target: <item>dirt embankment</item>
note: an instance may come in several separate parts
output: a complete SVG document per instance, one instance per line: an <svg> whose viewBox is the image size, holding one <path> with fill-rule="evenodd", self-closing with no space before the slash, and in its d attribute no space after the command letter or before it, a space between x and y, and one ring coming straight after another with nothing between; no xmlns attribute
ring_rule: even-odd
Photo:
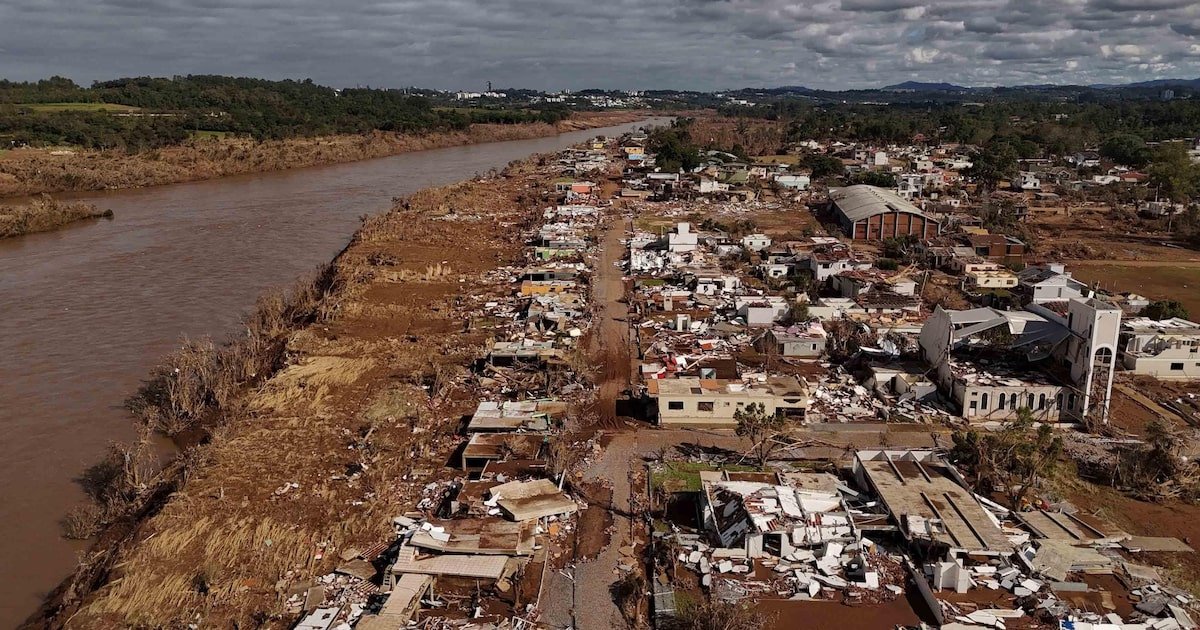
<svg viewBox="0 0 1200 630"><path fill-rule="evenodd" d="M0 206L0 239L53 230L80 220L99 218L112 218L112 210L103 211L91 204L64 202L56 201L46 194L26 205L10 206Z"/></svg>
<svg viewBox="0 0 1200 630"><path fill-rule="evenodd" d="M391 517L413 508L421 499L427 483L460 475L446 466L461 441L455 434L462 416L475 407L477 396L468 369L492 334L490 320L475 317L484 303L512 292L509 276L496 268L521 262L525 230L540 217L546 181L554 169L531 160L511 166L504 176L420 192L382 216L369 219L334 264L338 289L325 294L316 319L286 335L285 364L226 402L206 431L209 437L184 451L170 496L110 545L99 546L28 625L49 628L179 627L198 622L207 627L279 627L287 624L283 604L294 585L331 571L346 547L365 548L389 535Z"/></svg>
<svg viewBox="0 0 1200 630"><path fill-rule="evenodd" d="M649 113L622 111L579 113L557 124L535 123L507 125L478 124L465 131L414 135L377 132L361 135L346 135L259 142L237 138L194 140L182 145L131 155L118 151L56 151L21 149L0 153L0 198L59 192L78 192L132 188L211 179L230 175L265 172L382 157L406 152L489 142L535 138L626 123L646 118Z"/></svg>

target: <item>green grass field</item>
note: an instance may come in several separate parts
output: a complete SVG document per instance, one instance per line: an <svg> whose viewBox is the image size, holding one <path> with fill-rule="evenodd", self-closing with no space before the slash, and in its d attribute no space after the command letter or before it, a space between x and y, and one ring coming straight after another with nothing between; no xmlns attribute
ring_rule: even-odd
<svg viewBox="0 0 1200 630"><path fill-rule="evenodd" d="M799 163L800 155L768 155L766 156L757 156L752 159L756 162L763 163L778 164L795 165Z"/></svg>
<svg viewBox="0 0 1200 630"><path fill-rule="evenodd" d="M189 132L190 137L194 139L221 139L227 137L231 133L224 131L197 130Z"/></svg>
<svg viewBox="0 0 1200 630"><path fill-rule="evenodd" d="M131 106L103 103L93 103L89 102L77 103L64 102L62 103L40 103L18 104L18 107L27 108L37 112L45 112L50 113L80 111L85 112L98 112L102 111L115 112L127 112L140 111L140 108Z"/></svg>
<svg viewBox="0 0 1200 630"><path fill-rule="evenodd" d="M702 486L700 475L701 471L729 470L735 472L747 472L759 470L753 466L741 465L726 465L722 466L697 462L688 462L678 461L665 463L658 470L654 470L651 475L651 482L654 487L663 489L669 492L695 492L700 490Z"/></svg>

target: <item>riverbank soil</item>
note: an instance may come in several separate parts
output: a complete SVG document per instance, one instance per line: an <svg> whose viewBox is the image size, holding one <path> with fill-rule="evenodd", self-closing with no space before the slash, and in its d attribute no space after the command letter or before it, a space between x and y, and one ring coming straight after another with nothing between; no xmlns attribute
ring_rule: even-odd
<svg viewBox="0 0 1200 630"><path fill-rule="evenodd" d="M534 138L631 122L648 117L644 112L611 111L607 112L578 112L560 123L478 124L462 132L441 132L416 135L376 132L360 135L346 135L259 142L244 138L200 138L180 145L132 155L117 151L92 151L61 149L17 149L0 152L0 198L26 196L44 193L93 191L133 188L212 179L237 174L258 173L382 157L406 152L488 142Z"/></svg>
<svg viewBox="0 0 1200 630"><path fill-rule="evenodd" d="M541 213L544 176L531 161L511 168L507 176L424 191L386 214L369 220L335 265L350 286L325 305L329 318L294 334L288 343L289 365L242 401L241 410L213 431L210 443L190 450L186 485L119 550L115 568L99 589L35 622L38 627L110 628L131 626L178 627L202 619L205 627L257 627L262 621L280 624L287 585L327 573L337 564L339 549L364 548L391 535L391 518L417 505L427 484L463 475L447 465L462 441L455 433L461 420L477 403L467 371L492 333L486 322L472 319L485 302L511 293L510 277L497 267L521 263L525 229Z"/></svg>
<svg viewBox="0 0 1200 630"><path fill-rule="evenodd" d="M0 391L0 424L6 431L0 443L0 511L0 566L23 568L0 579L0 628L12 628L36 610L47 594L73 570L86 543L61 539L60 518L85 499L75 479L104 455L109 441L127 442L136 434L129 413L121 406L165 355L180 348L180 337L226 339L240 330L239 320L262 294L287 286L336 257L361 226L360 216L388 211L395 198L494 171L537 152L557 151L601 133L613 137L644 124L662 124L658 120L534 139L463 146L345 164L126 191L69 196L72 200L114 210L115 220L84 221L52 232L0 240Z"/></svg>
<svg viewBox="0 0 1200 630"><path fill-rule="evenodd" d="M19 205L0 205L0 239L20 236L54 230L72 223L88 219L111 218L114 214L110 211L104 211L91 204L55 201L46 194L27 204Z"/></svg>

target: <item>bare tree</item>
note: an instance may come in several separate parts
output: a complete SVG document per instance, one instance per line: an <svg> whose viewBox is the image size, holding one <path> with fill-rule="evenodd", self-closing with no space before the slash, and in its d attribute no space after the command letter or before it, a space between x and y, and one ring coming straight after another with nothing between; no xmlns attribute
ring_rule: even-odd
<svg viewBox="0 0 1200 630"><path fill-rule="evenodd" d="M790 422L786 417L779 414L768 414L763 403L753 403L737 411L734 416L737 423L736 434L740 437L749 439L751 443L751 451L761 467L764 465L781 445L777 439L789 429Z"/></svg>
<svg viewBox="0 0 1200 630"><path fill-rule="evenodd" d="M773 619L771 615L754 610L749 602L730 602L718 599L705 598L700 600L686 600L680 607L675 616L668 619L659 626L665 630L758 630L769 625Z"/></svg>

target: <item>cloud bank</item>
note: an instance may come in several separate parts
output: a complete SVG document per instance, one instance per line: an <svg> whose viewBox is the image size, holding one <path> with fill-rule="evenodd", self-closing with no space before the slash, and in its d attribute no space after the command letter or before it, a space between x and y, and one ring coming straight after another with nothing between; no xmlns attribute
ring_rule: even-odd
<svg viewBox="0 0 1200 630"><path fill-rule="evenodd" d="M596 87L630 89L663 88L713 90L743 87L798 85L828 89L874 87L908 80L953 82L971 86L1043 83L1109 83L1200 75L1200 3L1195 0L797 0L166 0L5 0L0 5L0 78L35 79L60 74L84 82L121 76L210 73L271 78L309 78L327 85L409 86L478 90L486 84L547 89Z"/></svg>

